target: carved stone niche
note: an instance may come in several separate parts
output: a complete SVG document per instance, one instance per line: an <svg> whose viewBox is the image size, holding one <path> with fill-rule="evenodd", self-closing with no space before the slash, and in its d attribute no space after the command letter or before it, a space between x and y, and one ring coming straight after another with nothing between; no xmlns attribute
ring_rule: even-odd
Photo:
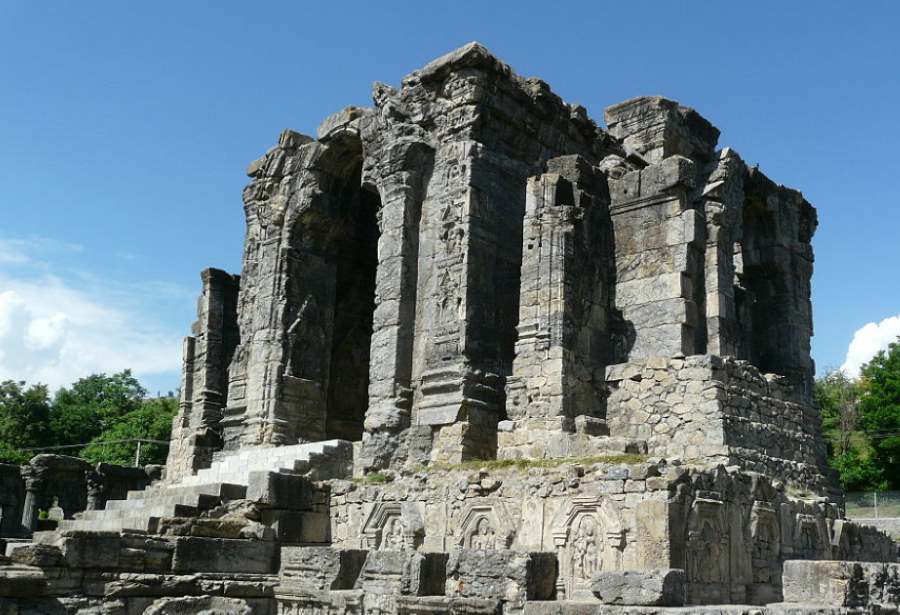
<svg viewBox="0 0 900 615"><path fill-rule="evenodd" d="M417 508L410 503L388 502L378 502L372 509L362 529L363 547L369 550L377 550L400 551L407 549L417 549L424 539L424 524Z"/></svg>
<svg viewBox="0 0 900 615"><path fill-rule="evenodd" d="M795 518L793 539L795 556L802 556L806 558L815 559L830 549L824 521L817 516L803 513L798 513Z"/></svg>
<svg viewBox="0 0 900 615"><path fill-rule="evenodd" d="M727 581L729 561L728 535L724 517L724 506L720 494L712 491L698 491L693 503L688 521L686 547L686 577L688 582L692 584L719 586Z"/></svg>
<svg viewBox="0 0 900 615"><path fill-rule="evenodd" d="M559 575L557 581L557 594L559 600L595 600L591 587L592 578L595 572L621 570L626 531L623 527L620 515L609 500L598 496L574 496L558 513L552 526L552 535L559 563Z"/></svg>
<svg viewBox="0 0 900 615"><path fill-rule="evenodd" d="M771 503L757 500L752 506L750 524L752 571L753 583L776 583L780 580L772 577L777 573L774 564L778 559L781 545L781 534L778 525L778 519L775 509Z"/></svg>
<svg viewBox="0 0 900 615"><path fill-rule="evenodd" d="M455 537L455 543L462 548L478 550L498 550L509 549L516 535L516 529L512 522L513 518L500 500L482 500L467 503L461 514Z"/></svg>

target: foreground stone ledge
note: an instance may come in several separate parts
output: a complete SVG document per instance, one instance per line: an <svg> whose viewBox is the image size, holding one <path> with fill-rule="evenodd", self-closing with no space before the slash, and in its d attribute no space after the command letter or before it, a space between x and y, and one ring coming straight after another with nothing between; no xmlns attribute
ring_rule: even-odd
<svg viewBox="0 0 900 615"><path fill-rule="evenodd" d="M604 604L642 606L682 606L685 601L685 572L680 569L667 569L663 570L635 571L602 571L594 575L591 588L595 596Z"/></svg>
<svg viewBox="0 0 900 615"><path fill-rule="evenodd" d="M791 560L784 563L783 585L784 601L788 603L805 603L835 605L844 607L900 610L900 564L844 561L813 561Z"/></svg>
<svg viewBox="0 0 900 615"><path fill-rule="evenodd" d="M212 538L180 537L175 540L175 546L172 565L174 572L193 572L197 571L229 573L276 574L278 565L278 545L273 542Z"/></svg>

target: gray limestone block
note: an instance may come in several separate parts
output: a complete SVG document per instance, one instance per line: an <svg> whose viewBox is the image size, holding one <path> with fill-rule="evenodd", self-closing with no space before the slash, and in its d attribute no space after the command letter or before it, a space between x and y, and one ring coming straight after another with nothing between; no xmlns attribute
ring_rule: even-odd
<svg viewBox="0 0 900 615"><path fill-rule="evenodd" d="M233 539L190 537L180 537L175 540L175 547L172 566L175 573L206 572L273 574L277 569L278 551L276 543L265 541Z"/></svg>
<svg viewBox="0 0 900 615"><path fill-rule="evenodd" d="M397 599L397 611L399 615L418 615L427 613L461 615L500 615L502 611L502 602L498 599L486 599L433 596L420 597L416 596L403 596Z"/></svg>
<svg viewBox="0 0 900 615"><path fill-rule="evenodd" d="M28 566L50 567L60 565L62 560L62 552L58 547L44 544L25 544L27 545L13 548L9 556L13 563Z"/></svg>
<svg viewBox="0 0 900 615"><path fill-rule="evenodd" d="M897 609L900 605L900 564L891 564L830 560L819 561L803 560L787 560L783 568L783 591L784 601L790 603L809 603L851 608L874 607Z"/></svg>
<svg viewBox="0 0 900 615"><path fill-rule="evenodd" d="M643 571L602 571L595 574L592 581L591 589L595 596L605 604L637 606L679 606L685 603L685 574L683 569L658 569Z"/></svg>
<svg viewBox="0 0 900 615"><path fill-rule="evenodd" d="M554 597L558 566L556 555L552 553L525 553L508 550L483 550L459 549L450 554L447 569L446 595L473 598L488 598L503 596L509 601L520 604L527 600L548 600Z"/></svg>
<svg viewBox="0 0 900 615"><path fill-rule="evenodd" d="M121 536L118 532L88 531L70 531L62 533L58 542L65 564L73 568L90 568L113 569L119 565L120 553L122 546Z"/></svg>
<svg viewBox="0 0 900 615"><path fill-rule="evenodd" d="M447 553L421 553L410 550L369 551L355 587L369 594L421 595L440 595L443 589L447 564Z"/></svg>
<svg viewBox="0 0 900 615"><path fill-rule="evenodd" d="M352 589L356 583L369 552L362 550L339 549L324 546L322 547L282 547L280 578L282 585L307 590L343 590Z"/></svg>
<svg viewBox="0 0 900 615"><path fill-rule="evenodd" d="M580 415L575 417L575 429L576 433L594 436L609 436L609 430L606 420L586 415Z"/></svg>
<svg viewBox="0 0 900 615"><path fill-rule="evenodd" d="M47 580L43 572L38 567L18 565L5 565L0 567L0 598L35 598L44 594L47 587ZM3 601L0 601L0 607L4 606Z"/></svg>
<svg viewBox="0 0 900 615"><path fill-rule="evenodd" d="M320 124L317 130L317 136L320 141L325 141L346 129L357 120L364 115L365 109L350 106L329 116Z"/></svg>
<svg viewBox="0 0 900 615"><path fill-rule="evenodd" d="M314 487L306 477L275 472L251 472L249 475L246 499L278 509L309 510L312 504Z"/></svg>
<svg viewBox="0 0 900 615"><path fill-rule="evenodd" d="M271 612L271 609L261 610L252 606L245 599L210 596L200 596L196 597L168 597L158 599L144 611L142 615L260 615Z"/></svg>

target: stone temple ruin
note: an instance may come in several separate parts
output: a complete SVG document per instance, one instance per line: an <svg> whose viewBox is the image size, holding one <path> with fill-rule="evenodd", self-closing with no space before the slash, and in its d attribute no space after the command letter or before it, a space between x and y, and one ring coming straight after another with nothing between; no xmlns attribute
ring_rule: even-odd
<svg viewBox="0 0 900 615"><path fill-rule="evenodd" d="M810 287L816 212L798 191L779 185L728 148L718 149L719 130L695 111L662 97L640 97L606 108L604 130L579 106L564 103L542 80L518 76L480 45L471 43L408 75L398 88L375 83L372 108L349 107L325 119L315 138L288 130L250 168L243 196L247 225L241 276L206 269L196 323L185 342L181 398L164 479L10 545L0 573L0 613L155 614L184 613L374 614L817 613L896 612L900 599L898 548L883 532L845 520L812 396Z"/></svg>

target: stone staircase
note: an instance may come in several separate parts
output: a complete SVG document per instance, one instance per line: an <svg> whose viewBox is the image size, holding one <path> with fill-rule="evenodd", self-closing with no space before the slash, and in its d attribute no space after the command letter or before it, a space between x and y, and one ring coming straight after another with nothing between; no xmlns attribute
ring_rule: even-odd
<svg viewBox="0 0 900 615"><path fill-rule="evenodd" d="M126 500L108 500L104 509L77 513L75 519L60 521L57 530L73 530L154 532L160 518L196 516L227 501L245 498L251 474L255 472L273 472L305 475L315 480L349 477L352 471L352 442L339 440L276 447L243 449L237 452L221 455L210 467L172 483L160 482L140 491L129 491Z"/></svg>

